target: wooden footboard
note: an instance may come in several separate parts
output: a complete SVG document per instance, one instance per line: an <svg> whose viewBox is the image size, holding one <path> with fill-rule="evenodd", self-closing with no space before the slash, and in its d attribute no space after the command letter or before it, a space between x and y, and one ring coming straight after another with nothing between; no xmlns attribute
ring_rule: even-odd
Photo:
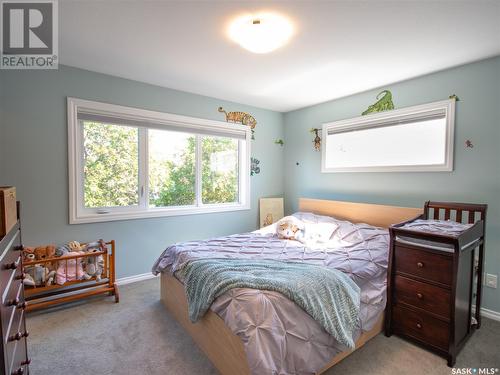
<svg viewBox="0 0 500 375"><path fill-rule="evenodd" d="M243 344L239 338L231 332L222 319L210 309L199 322L193 324L189 319L188 314L188 306L183 284L175 278L162 272L161 277L161 300L168 310L190 335L200 348L207 356L222 375L250 375L250 372ZM382 331L384 316L381 316L372 330L362 334L356 342L356 349L360 348L369 340ZM352 353L354 351L346 351L336 355L332 359L318 374L322 373Z"/></svg>
<svg viewBox="0 0 500 375"><path fill-rule="evenodd" d="M243 345L240 339L230 331L221 318L210 309L199 322L193 324L189 319L188 314L188 306L183 284L175 278L162 272L161 277L161 300L168 310L190 335L200 348L207 356L222 375L248 375L250 373Z"/></svg>

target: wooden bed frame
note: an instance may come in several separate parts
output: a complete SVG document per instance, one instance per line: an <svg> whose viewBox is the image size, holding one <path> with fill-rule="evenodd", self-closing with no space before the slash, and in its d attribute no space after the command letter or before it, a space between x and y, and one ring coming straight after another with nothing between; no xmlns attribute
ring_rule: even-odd
<svg viewBox="0 0 500 375"><path fill-rule="evenodd" d="M207 356L222 375L249 375L250 373L243 344L239 337L232 333L219 316L210 310L205 315L200 321L194 324L188 319L188 306L183 285L175 278L165 273L161 273L161 300L167 309L184 328ZM344 219L356 223L365 223L382 227L387 227L393 224L408 220L422 214L422 209L349 202L300 198L299 203L299 211L310 212L323 215L333 216L339 219ZM356 350L382 331L384 319L382 314L372 330L363 333L356 342ZM352 353L354 351L345 351L334 356L331 361L317 374L321 374Z"/></svg>

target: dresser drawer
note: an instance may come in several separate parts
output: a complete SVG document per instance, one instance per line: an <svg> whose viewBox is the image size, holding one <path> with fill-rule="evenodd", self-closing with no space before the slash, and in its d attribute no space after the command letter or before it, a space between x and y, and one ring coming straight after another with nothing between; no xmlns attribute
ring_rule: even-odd
<svg viewBox="0 0 500 375"><path fill-rule="evenodd" d="M448 290L432 285L401 276L397 275L395 277L395 292L394 292L396 303L400 302L420 308L424 310L441 316L449 320L450 316L450 304L451 294Z"/></svg>
<svg viewBox="0 0 500 375"><path fill-rule="evenodd" d="M449 324L422 312L418 313L412 310L397 305L393 307L393 322L394 332L411 337L425 343L446 351L448 350L449 338Z"/></svg>
<svg viewBox="0 0 500 375"><path fill-rule="evenodd" d="M6 364L10 369L9 374L21 367L23 367L22 362L26 360L26 340L25 335L26 329L24 321L24 311L20 309L16 309L12 321L12 325L10 331L4 340L6 348L5 354Z"/></svg>
<svg viewBox="0 0 500 375"><path fill-rule="evenodd" d="M398 245L395 246L395 269L396 273L403 273L421 278L421 279L433 281L446 285L451 285L453 272L452 259L450 256L435 254L427 251L414 249Z"/></svg>
<svg viewBox="0 0 500 375"><path fill-rule="evenodd" d="M11 303L17 302L18 299L20 303L24 302L22 296L22 285L20 280L12 280L8 290L6 289L3 296L5 297L1 310L1 322L4 332L8 332L7 330L10 325L13 315L14 311L20 309L15 305Z"/></svg>

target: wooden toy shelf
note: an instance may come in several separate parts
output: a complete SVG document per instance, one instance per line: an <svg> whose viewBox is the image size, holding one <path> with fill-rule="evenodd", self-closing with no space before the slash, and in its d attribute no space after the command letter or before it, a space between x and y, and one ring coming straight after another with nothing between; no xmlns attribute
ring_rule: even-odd
<svg viewBox="0 0 500 375"><path fill-rule="evenodd" d="M119 293L118 288L115 282L115 241L104 242L106 246L102 247L101 251L60 257L51 257L43 260L23 261L23 272L30 266L39 265L50 268L57 268L60 273L61 265L65 273L60 276L68 278L68 269L75 269L74 280L66 281L62 284L57 284L28 287L30 286L25 286L24 291L26 302L26 310L30 311L47 307L54 305L78 300L95 295L107 294L115 297L115 302L119 303ZM97 257L102 255L104 262L101 278L98 282L95 276L88 279L79 279L84 275L80 275L78 263L83 263L88 257Z"/></svg>

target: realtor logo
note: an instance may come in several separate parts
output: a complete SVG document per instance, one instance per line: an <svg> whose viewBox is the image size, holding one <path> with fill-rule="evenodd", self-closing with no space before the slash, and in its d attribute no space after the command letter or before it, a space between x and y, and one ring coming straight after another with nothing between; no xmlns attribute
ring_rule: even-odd
<svg viewBox="0 0 500 375"><path fill-rule="evenodd" d="M32 0L28 2L20 0L0 0L0 16L1 24L0 69L57 69L58 65L58 17L57 0Z"/></svg>

